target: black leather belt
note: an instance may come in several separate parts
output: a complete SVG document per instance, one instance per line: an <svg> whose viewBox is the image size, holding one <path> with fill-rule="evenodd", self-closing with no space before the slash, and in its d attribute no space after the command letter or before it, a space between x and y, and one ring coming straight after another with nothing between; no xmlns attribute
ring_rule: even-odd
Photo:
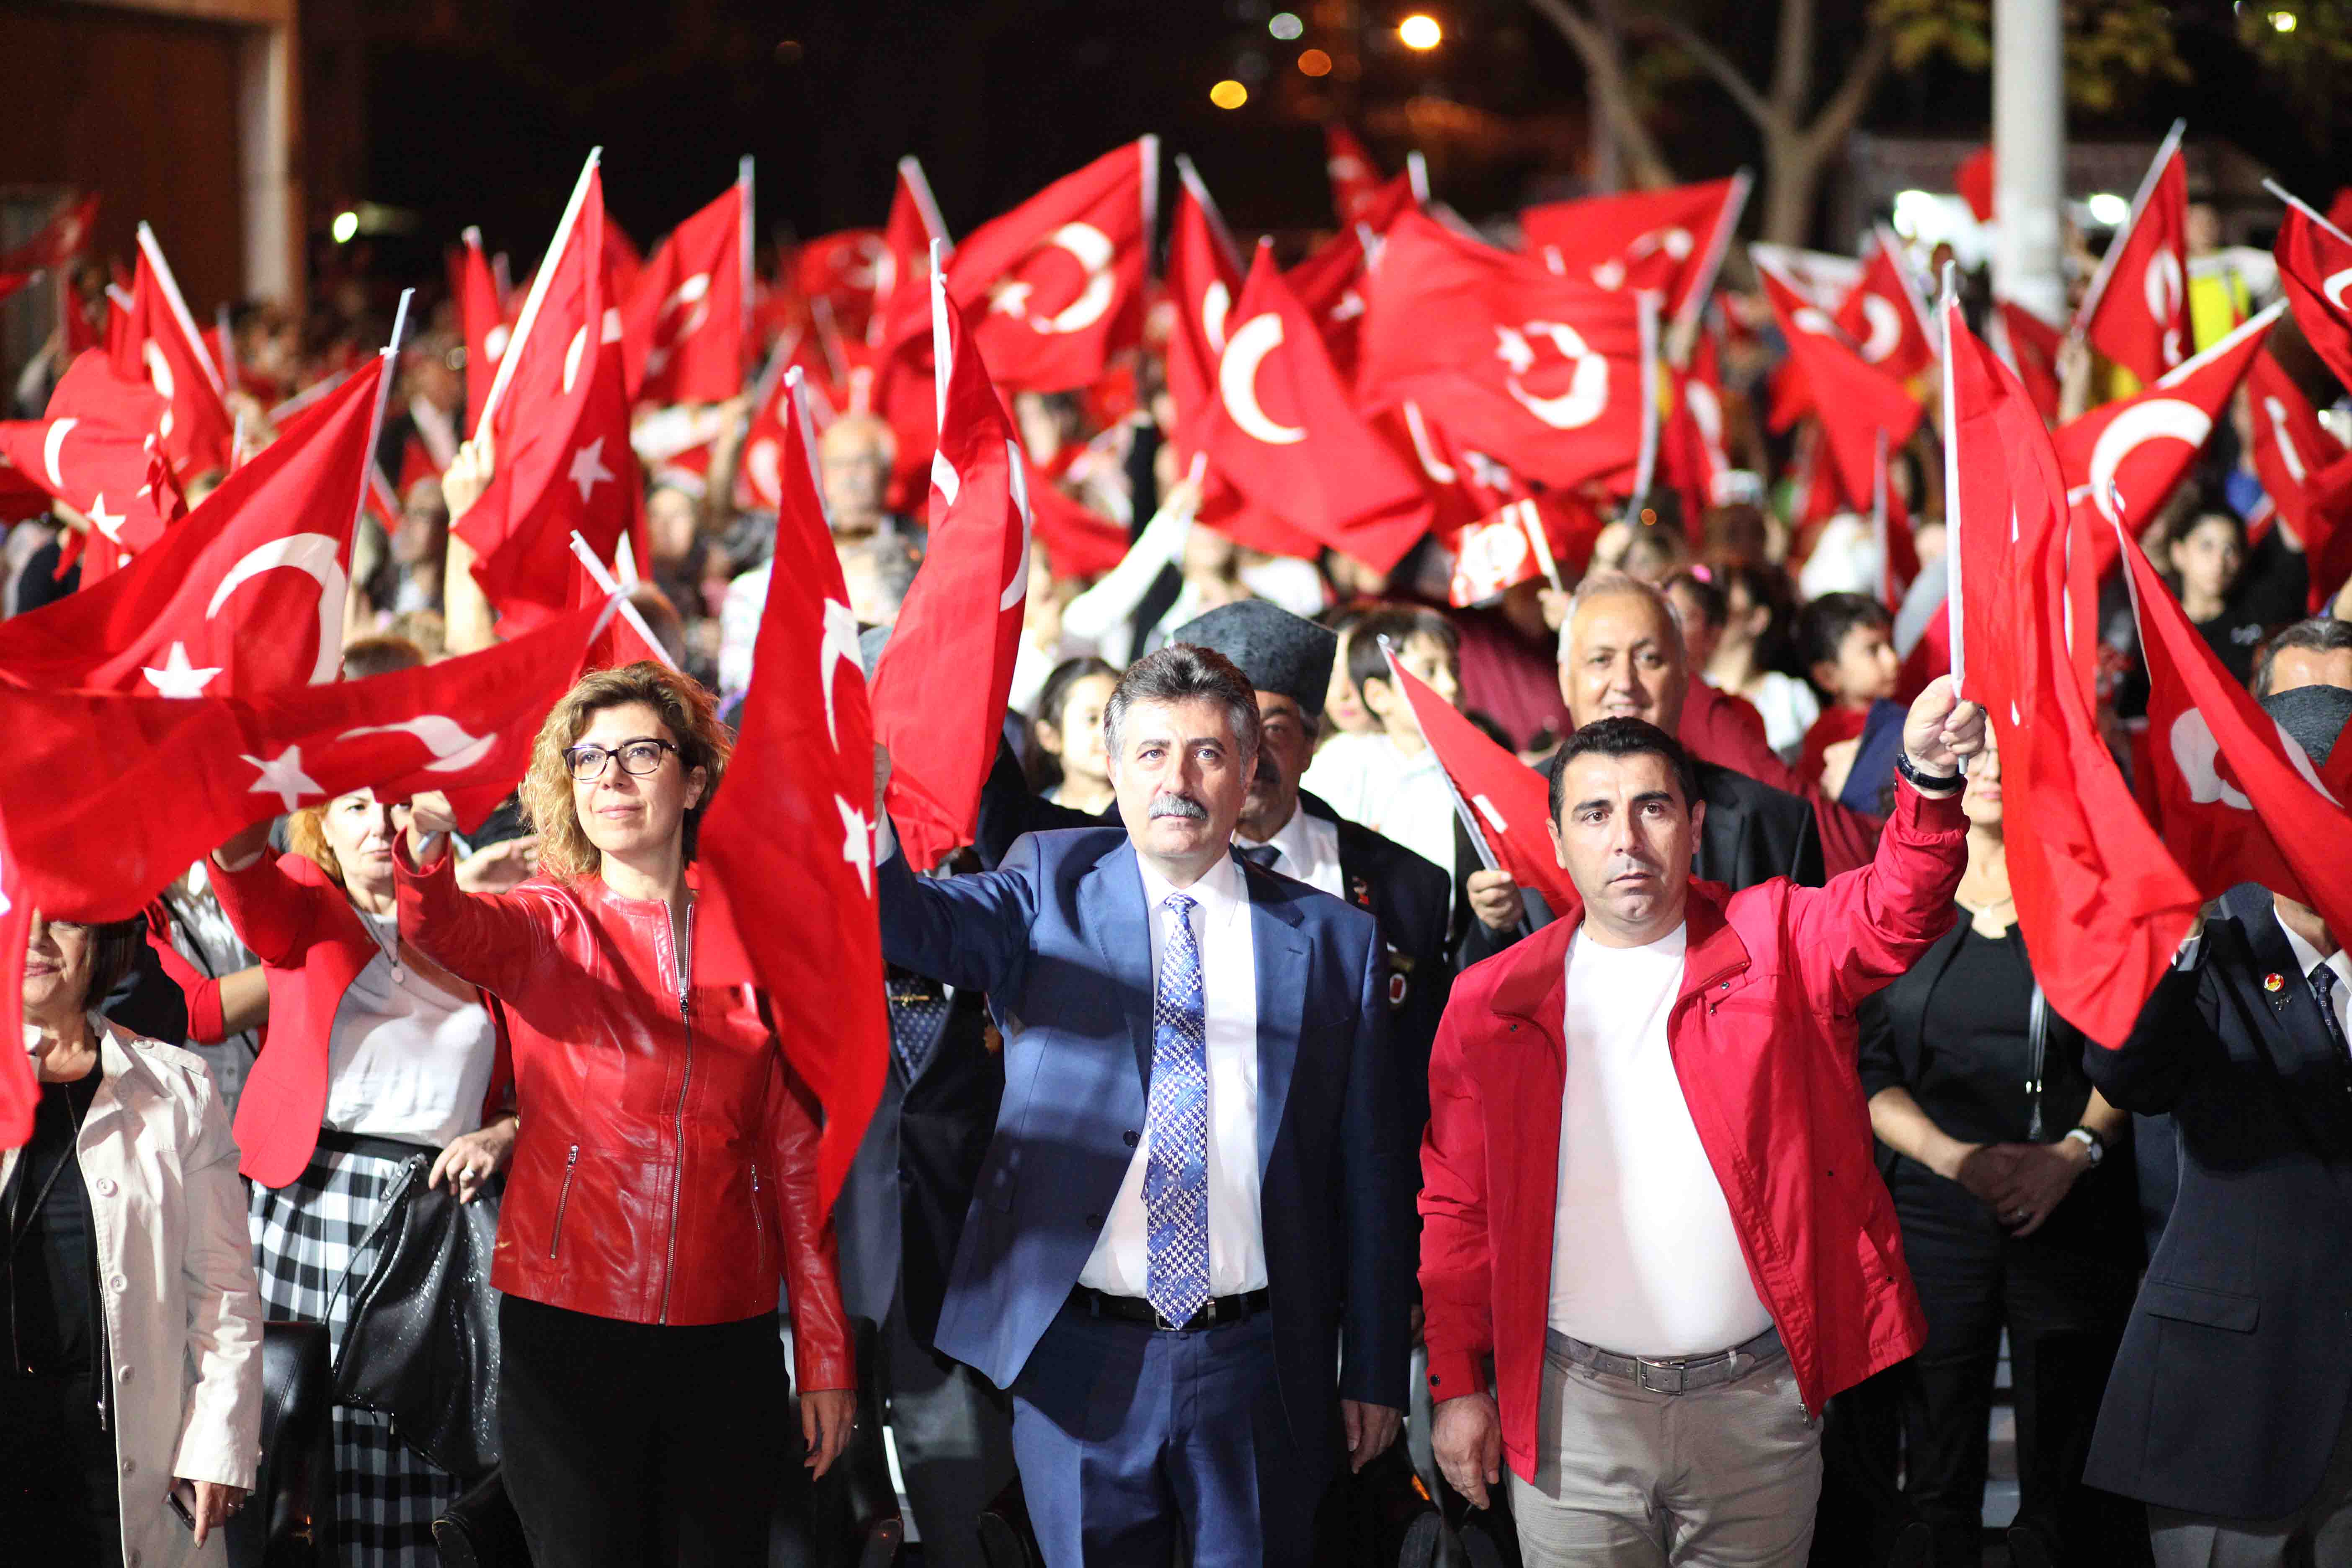
<svg viewBox="0 0 2352 1568"><path fill-rule="evenodd" d="M1237 1322L1268 1309L1269 1290L1263 1289L1243 1294L1211 1299L1188 1321L1180 1324L1167 1321L1148 1300L1107 1293L1083 1285L1074 1288L1069 1300L1071 1307L1092 1316L1145 1324L1164 1331L1193 1332Z"/></svg>

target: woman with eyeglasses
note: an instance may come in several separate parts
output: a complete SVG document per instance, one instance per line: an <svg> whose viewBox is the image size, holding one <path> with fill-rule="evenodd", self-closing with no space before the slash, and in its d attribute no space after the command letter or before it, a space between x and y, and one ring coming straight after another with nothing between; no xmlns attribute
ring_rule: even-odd
<svg viewBox="0 0 2352 1568"><path fill-rule="evenodd" d="M503 896L466 895L455 884L445 837L456 826L441 796L416 797L398 865L402 928L417 947L500 998L512 1024L520 1123L491 1279L502 1294L499 1409L504 1480L540 1563L766 1563L770 1517L779 1498L788 1391L776 1323L779 1277L786 1280L809 1467L821 1476L839 1453L851 1426L855 1367L837 1285L832 1228L816 1198L814 1100L787 1067L762 996L749 984L720 893L693 869L697 826L726 769L730 744L705 690L675 670L646 662L588 674L555 706L539 734L521 799L541 839L540 875Z"/></svg>
<svg viewBox="0 0 2352 1568"><path fill-rule="evenodd" d="M39 1092L28 1142L0 1152L0 1563L75 1568L226 1563L221 1531L254 1483L261 1435L261 1321L227 1117L203 1062L191 1051L136 1037L96 1010L145 942L143 917L90 926L33 914L20 983L27 1051Z"/></svg>
<svg viewBox="0 0 2352 1568"><path fill-rule="evenodd" d="M449 1186L463 1203L487 1194L516 1137L500 1029L483 994L400 938L392 857L407 809L361 789L290 815L288 855L268 854L265 821L215 851L207 874L225 915L262 963L269 992L269 1031L243 1086L235 1121L243 1173L251 1180L250 1226L268 1317L325 1323L333 1357L344 1358L353 1310L384 1254L385 1218L415 1185ZM332 1413L337 1472L335 1510L341 1561L372 1568L429 1568L439 1562L430 1527L467 1484L404 1442L390 1414L338 1404ZM451 1272L443 1300L491 1327L479 1280Z"/></svg>

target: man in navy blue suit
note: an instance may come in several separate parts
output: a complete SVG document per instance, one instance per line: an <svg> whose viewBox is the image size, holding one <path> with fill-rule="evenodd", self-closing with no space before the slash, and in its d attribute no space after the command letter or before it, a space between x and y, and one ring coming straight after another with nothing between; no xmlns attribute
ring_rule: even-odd
<svg viewBox="0 0 2352 1568"><path fill-rule="evenodd" d="M1412 1281L1412 1155L1388 1056L1385 947L1369 913L1240 858L1230 843L1255 768L1259 708L1250 679L1215 652L1177 644L1136 663L1110 699L1104 724L1123 829L1085 828L1024 836L993 873L941 879L918 878L886 834L880 875L884 952L894 964L985 994L1003 1033L1007 1087L946 1289L935 1344L1012 1393L1015 1455L1037 1537L1050 1564L1165 1562L1181 1540L1197 1568L1255 1568L1311 1560L1315 1512L1344 1455L1358 1468L1394 1441L1403 1404Z"/></svg>

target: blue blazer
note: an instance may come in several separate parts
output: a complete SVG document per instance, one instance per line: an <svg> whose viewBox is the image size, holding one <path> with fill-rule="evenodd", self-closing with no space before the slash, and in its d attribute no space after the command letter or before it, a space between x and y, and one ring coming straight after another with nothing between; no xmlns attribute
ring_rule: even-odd
<svg viewBox="0 0 2352 1568"><path fill-rule="evenodd" d="M948 1282L935 1347L1010 1388L1078 1280L1130 1163L1145 1123L1155 984L1140 867L1121 827L1030 833L1013 844L997 871L940 879L918 878L898 854L878 868L883 947L892 963L986 994L1005 1037L1005 1092ZM1293 1439L1310 1456L1339 1452L1339 1397L1403 1407L1413 1281L1413 1153L1399 1113L1388 1039L1385 947L1369 913L1243 859L1256 967L1261 1211L1278 1381Z"/></svg>

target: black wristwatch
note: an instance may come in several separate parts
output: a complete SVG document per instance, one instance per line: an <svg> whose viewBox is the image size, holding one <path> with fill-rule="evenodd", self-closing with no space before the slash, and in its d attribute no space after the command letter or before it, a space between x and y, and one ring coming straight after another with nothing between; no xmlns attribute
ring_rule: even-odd
<svg viewBox="0 0 2352 1568"><path fill-rule="evenodd" d="M2085 1146L2090 1168L2095 1169L2104 1158L2105 1148L2104 1141L2097 1131L2086 1125L2078 1125L2068 1131L2063 1138L2081 1142Z"/></svg>
<svg viewBox="0 0 2352 1568"><path fill-rule="evenodd" d="M1909 758L1906 748L1898 748L1895 760L1895 768L1899 774L1923 795L1933 796L1949 795L1963 785L1963 776L1958 773L1948 774L1925 773L1917 770Z"/></svg>

